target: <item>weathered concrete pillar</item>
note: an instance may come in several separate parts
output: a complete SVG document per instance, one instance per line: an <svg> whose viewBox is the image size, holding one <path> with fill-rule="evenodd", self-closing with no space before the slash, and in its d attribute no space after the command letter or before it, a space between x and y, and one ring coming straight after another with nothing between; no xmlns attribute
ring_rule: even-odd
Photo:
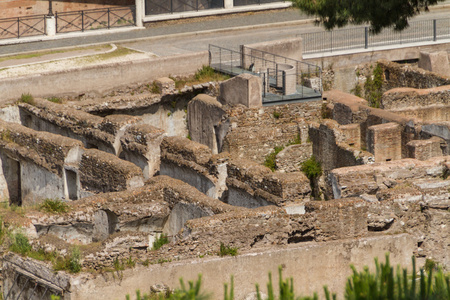
<svg viewBox="0 0 450 300"><path fill-rule="evenodd" d="M222 103L229 104L241 104L246 106L250 108L262 106L262 81L260 77L249 74L242 74L232 78L220 84L220 94L219 98Z"/></svg>
<svg viewBox="0 0 450 300"><path fill-rule="evenodd" d="M233 0L224 0L224 8L229 9L229 8L233 8Z"/></svg>
<svg viewBox="0 0 450 300"><path fill-rule="evenodd" d="M135 10L136 20L136 26L139 27L143 27L143 19L145 15L145 0L135 0L136 12Z"/></svg>
<svg viewBox="0 0 450 300"><path fill-rule="evenodd" d="M401 131L402 129L400 125L396 123L392 122L388 123L370 126L368 130L367 146L368 152L375 154L375 162L380 162L398 160L402 158Z"/></svg>
<svg viewBox="0 0 450 300"><path fill-rule="evenodd" d="M45 17L46 21L45 25L46 27L46 35L49 36L55 36L56 34L56 19L54 15L50 16L47 16Z"/></svg>
<svg viewBox="0 0 450 300"><path fill-rule="evenodd" d="M276 67L276 83L277 87L279 87L283 89L283 93L284 95L288 95L292 94L296 92L296 70L295 66L288 64L277 64Z"/></svg>

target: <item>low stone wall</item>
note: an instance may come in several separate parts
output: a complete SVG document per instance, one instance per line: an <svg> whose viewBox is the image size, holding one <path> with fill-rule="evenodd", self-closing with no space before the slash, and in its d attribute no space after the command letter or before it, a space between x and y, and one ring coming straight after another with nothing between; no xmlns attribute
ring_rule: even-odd
<svg viewBox="0 0 450 300"><path fill-rule="evenodd" d="M377 64L382 68L384 81L382 87L384 92L394 88L405 87L420 89L432 88L445 85L450 85L450 77L445 76L408 65L403 65L393 62L385 60L378 60Z"/></svg>
<svg viewBox="0 0 450 300"><path fill-rule="evenodd" d="M202 52L192 53L167 57L118 63L114 63L65 71L42 73L36 75L19 78L8 78L0 80L0 89L2 93L0 100L18 99L23 93L29 93L36 97L49 97L63 95L77 95L84 94L88 92L95 92L99 93L119 87L141 82L149 82L168 75L177 76L190 75L194 73L203 66L209 64L209 54L207 50Z"/></svg>
<svg viewBox="0 0 450 300"><path fill-rule="evenodd" d="M143 174L141 169L132 163L122 160L115 156L95 149L86 149L82 155L79 170L80 184L83 189L94 193L120 191L141 186L143 185Z"/></svg>
<svg viewBox="0 0 450 300"><path fill-rule="evenodd" d="M413 106L415 110L420 109L427 109L427 106L434 105L450 105L450 85L446 85L433 88L426 89L404 88L396 88L389 90L383 94L381 101L381 107L390 110L395 110L398 114L398 110L405 110L409 111ZM442 117L436 119L423 117L419 114L417 117L430 120L443 120Z"/></svg>
<svg viewBox="0 0 450 300"><path fill-rule="evenodd" d="M343 294L347 276L351 275L350 263L354 265L360 271L365 265L374 266L373 257L378 257L382 262L387 248L391 250L390 260L393 265L409 266L411 262L411 257L416 242L407 235L403 234L323 243L306 243L283 249L254 252L226 258L206 258L176 262L169 264L157 264L123 271L123 275L120 286L111 283L112 276L102 276L92 277L85 281L72 282L72 289L71 300L94 298L119 298L132 293L139 288L142 293L147 292L148 286L158 283L163 283L173 287L178 287L180 276L186 281L191 280L196 280L198 273L202 274L202 289L212 293L213 299L219 299L223 294L223 283L229 282L230 275L234 275L234 291L236 299L242 299L248 294L255 291L254 283L259 283L261 287L267 282L267 276L268 270L272 272L274 282L278 281L277 271L278 266L283 266L283 277L294 277L295 294L310 295L314 292L321 292L326 284L331 290L339 295ZM266 289L262 288L262 292L267 293ZM310 271L304 273L305 268Z"/></svg>
<svg viewBox="0 0 450 300"><path fill-rule="evenodd" d="M449 156L435 158L425 161L421 161L414 159L405 159L376 164L341 168L335 169L330 172L330 183L332 186L335 199L359 196L363 194L369 194L374 195L380 190L391 186L395 186L396 181L428 179L444 176L447 169L446 165L449 158Z"/></svg>

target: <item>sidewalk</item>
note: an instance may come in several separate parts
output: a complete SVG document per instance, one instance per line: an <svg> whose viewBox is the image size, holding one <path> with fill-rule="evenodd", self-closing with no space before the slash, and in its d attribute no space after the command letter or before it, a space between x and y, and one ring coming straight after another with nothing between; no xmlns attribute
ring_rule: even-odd
<svg viewBox="0 0 450 300"><path fill-rule="evenodd" d="M0 69L24 64L44 62L104 53L104 50L94 50L90 47L85 49L81 48L74 49L75 47L142 40L150 41L172 37L184 37L210 33L220 34L224 32L238 31L245 29L262 28L292 25L311 24L315 19L293 8L273 10L194 18L148 23L146 28L140 28L132 27L107 30L99 30L61 34L54 37L29 37L13 40L0 40ZM15 59L8 62L6 56L14 55L22 53L37 53L51 49L67 49L56 53L48 53L32 57ZM431 10L450 9L450 0L446 0L439 5L430 8Z"/></svg>
<svg viewBox="0 0 450 300"><path fill-rule="evenodd" d="M311 18L292 8L287 9L235 14L168 21L164 21L147 24L147 28L139 28L133 27L105 30L60 34L54 37L38 36L40 37L27 37L14 40L0 40L0 56L27 52L66 47L71 47L104 43L108 43L130 41L149 38L164 38L170 35L191 34L197 34L200 32L209 32L212 30L234 30L244 27L247 29L260 26L265 26L275 24L282 24L288 22L299 22L299 24ZM13 41L14 44L7 45Z"/></svg>

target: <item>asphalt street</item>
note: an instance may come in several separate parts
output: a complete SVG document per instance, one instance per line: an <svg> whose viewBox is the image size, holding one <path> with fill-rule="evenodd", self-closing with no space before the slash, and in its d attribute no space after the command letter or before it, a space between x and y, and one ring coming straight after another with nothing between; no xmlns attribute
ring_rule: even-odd
<svg viewBox="0 0 450 300"><path fill-rule="evenodd" d="M106 43L121 43L125 46L141 51L153 53L158 56L164 56L196 51L207 50L209 43L228 48L236 49L239 45L285 38L294 37L302 33L309 32L324 31L321 27L315 26L312 21L312 17L306 15L295 9L287 9L209 17L205 17L183 20L152 23L146 29L132 29L128 31L113 32L115 31L102 32L98 35L81 36L63 39L0 46L0 55L23 53L57 48ZM423 13L413 19L413 21L427 19L450 18L450 8L446 8Z"/></svg>

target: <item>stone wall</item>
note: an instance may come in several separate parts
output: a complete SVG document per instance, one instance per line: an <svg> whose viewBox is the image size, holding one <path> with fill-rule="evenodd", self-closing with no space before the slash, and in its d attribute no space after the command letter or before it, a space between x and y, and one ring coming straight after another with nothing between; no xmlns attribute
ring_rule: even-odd
<svg viewBox="0 0 450 300"><path fill-rule="evenodd" d="M206 145L212 150L212 153L216 154L221 151L220 137L222 135L219 124L225 114L221 104L214 98L207 95L202 94L197 96L188 103L188 121L189 135L193 141Z"/></svg>
<svg viewBox="0 0 450 300"><path fill-rule="evenodd" d="M376 62L382 68L384 81L382 87L384 92L394 88L405 87L420 89L432 88L444 85L450 85L450 78L428 71L408 65L403 65L393 62L385 60L380 60Z"/></svg>
<svg viewBox="0 0 450 300"><path fill-rule="evenodd" d="M307 141L308 135L304 125L308 121L318 121L320 118L321 101L308 101L310 102L297 103L293 104L249 109L242 106L238 106L230 107L227 111L229 122L231 126L227 134L224 138L222 151L226 151L234 155L244 158L250 159L260 163L264 162L266 156L272 152L276 146L284 146L299 137L302 143Z"/></svg>
<svg viewBox="0 0 450 300"><path fill-rule="evenodd" d="M450 105L450 86L446 85L437 87L425 89L419 89L404 87L406 88L396 88L386 91L383 95L381 101L381 107L385 109L399 111L397 110L408 111L413 107L416 109L431 109L427 106L436 105ZM433 120L444 120L440 117ZM417 117L424 119L420 114ZM431 120L433 118L426 118Z"/></svg>
<svg viewBox="0 0 450 300"><path fill-rule="evenodd" d="M80 68L72 70L61 71L42 73L20 78L6 78L0 80L0 88L3 92L0 96L1 101L12 100L20 98L22 94L27 93L31 94L35 97L48 97L70 95L75 97L82 94L91 93L101 94L114 88L123 87L128 85L152 81L165 76L185 76L192 75L203 66L209 64L209 55L208 51L199 52L158 58L151 58L147 59Z"/></svg>
<svg viewBox="0 0 450 300"><path fill-rule="evenodd" d="M90 192L97 193L104 192L121 191L131 188L138 187L143 185L143 174L141 169L132 163L122 160L115 156L96 149L86 149L82 155L79 170L80 181L82 188Z"/></svg>
<svg viewBox="0 0 450 300"><path fill-rule="evenodd" d="M161 174L169 176L184 181L210 197L221 200L228 204L250 208L269 205L275 205L282 206L302 200L309 199L311 191L308 180L302 172L282 173L273 173L270 169L252 161L233 157L226 153L212 156L208 147L184 138L174 137L165 137L161 145Z"/></svg>
<svg viewBox="0 0 450 300"><path fill-rule="evenodd" d="M389 123L381 124L368 127L367 142L368 152L374 153L375 158L375 162L389 161L393 160L397 160L402 158L402 144L401 133L402 129L400 125L396 123L391 122Z"/></svg>
<svg viewBox="0 0 450 300"><path fill-rule="evenodd" d="M344 133L340 129L336 121L326 119L320 125L312 123L308 133L313 146L313 154L321 164L324 171L329 171L336 168L347 166L351 166L365 164L369 164L374 162L374 156L367 152L354 147L349 146L348 142Z"/></svg>

